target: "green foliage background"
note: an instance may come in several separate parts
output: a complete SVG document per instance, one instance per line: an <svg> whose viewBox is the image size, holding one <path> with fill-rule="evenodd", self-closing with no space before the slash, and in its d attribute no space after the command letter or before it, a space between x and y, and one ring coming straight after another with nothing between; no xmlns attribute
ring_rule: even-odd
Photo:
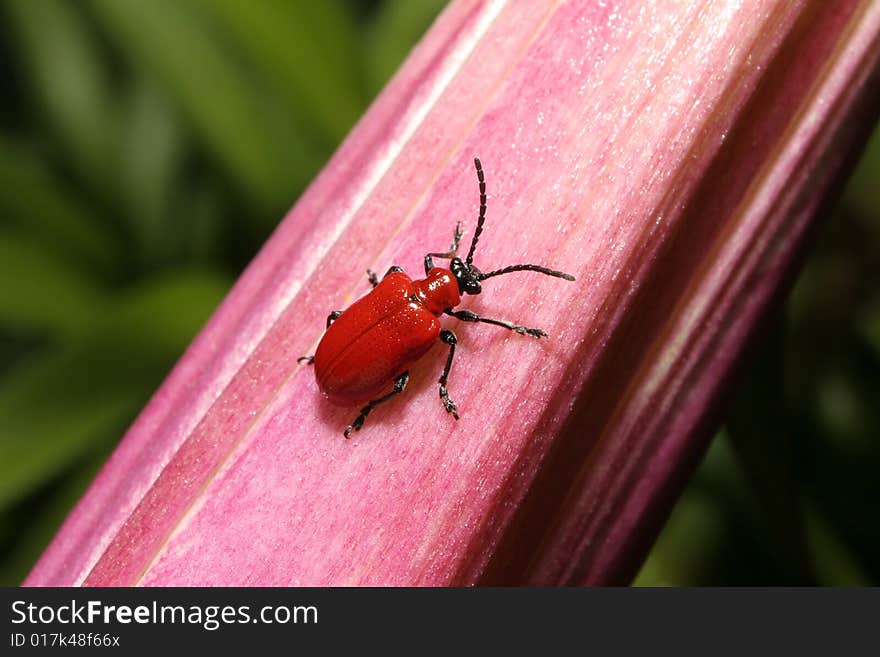
<svg viewBox="0 0 880 657"><path fill-rule="evenodd" d="M6 91L0 119L0 584L19 584L116 442L263 241L335 148L442 6L441 0L325 0L321 2L213 0L0 0L0 78ZM880 202L873 189L880 169L880 138L875 138L836 211L828 218L818 246L770 338L748 372L719 435L637 581L643 584L862 584L880 581L877 387L880 370Z"/></svg>

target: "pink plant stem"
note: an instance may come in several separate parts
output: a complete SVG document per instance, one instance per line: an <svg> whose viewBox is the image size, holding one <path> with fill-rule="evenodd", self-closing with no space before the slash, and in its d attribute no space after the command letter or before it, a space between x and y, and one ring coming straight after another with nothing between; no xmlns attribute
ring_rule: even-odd
<svg viewBox="0 0 880 657"><path fill-rule="evenodd" d="M279 227L152 399L25 582L32 585L182 585L572 583L620 583L632 575L705 444L721 392L754 329L786 281L812 219L865 132L876 97L880 11L876 2L709 1L688 3L462 1L451 4L321 174ZM463 418L457 423L443 411L435 390L445 351L436 348L416 367L405 397L380 408L351 442L340 435L357 410L333 408L319 398L311 371L295 359L314 350L329 311L344 308L368 289L363 271L398 264L417 275L424 252L446 249L456 219L471 231L477 206L471 157L481 156L489 185L489 217L475 263L484 269L528 260L575 273L576 284L522 273L491 280L468 306L481 313L545 328L551 337L540 343L490 327L455 325L461 341L449 385Z"/></svg>

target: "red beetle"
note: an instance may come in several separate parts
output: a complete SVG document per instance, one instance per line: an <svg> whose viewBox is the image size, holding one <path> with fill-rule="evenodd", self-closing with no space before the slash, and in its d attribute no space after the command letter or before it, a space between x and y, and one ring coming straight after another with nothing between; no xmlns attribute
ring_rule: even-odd
<svg viewBox="0 0 880 657"><path fill-rule="evenodd" d="M480 193L480 207L477 225L466 260L456 257L462 232L457 224L452 245L447 252L426 254L424 261L426 278L414 281L399 266L392 266L380 282L373 272L367 271L373 290L345 311L334 311L327 317L327 329L314 355L298 359L314 365L318 386L330 401L338 405L349 406L367 402L357 417L344 431L346 439L352 430L358 431L373 408L402 392L409 381L409 368L430 349L438 338L449 346L449 352L439 383L439 394L446 411L458 420L457 407L449 396L446 386L457 342L456 336L450 329L442 329L437 317L446 314L464 321L488 323L537 338L548 336L542 329L523 327L506 321L484 318L468 310L454 311L463 294L480 294L480 282L488 278L517 271L533 271L571 281L575 278L568 274L532 264L513 265L485 273L480 272L471 262L485 221L486 205L486 188L481 162L474 158ZM433 257L450 259L450 268L434 267ZM383 395L379 395L392 380L394 389Z"/></svg>

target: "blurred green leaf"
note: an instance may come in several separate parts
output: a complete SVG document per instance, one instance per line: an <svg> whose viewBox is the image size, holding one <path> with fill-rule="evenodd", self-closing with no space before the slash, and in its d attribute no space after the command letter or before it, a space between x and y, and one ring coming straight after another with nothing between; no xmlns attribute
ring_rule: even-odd
<svg viewBox="0 0 880 657"><path fill-rule="evenodd" d="M42 243L0 230L0 280L12 282L0 286L0 326L22 335L28 334L65 333L80 330L91 321L99 306L98 282L92 277L87 275L69 261L44 248Z"/></svg>
<svg viewBox="0 0 880 657"><path fill-rule="evenodd" d="M358 91L359 82L355 74L358 60L355 48L354 27L338 0L325 0L321 2L290 2L286 0L262 0L256 3L243 3L238 0L197 0L204 14L216 20L232 43L261 73L269 86L285 103L287 112L292 116L303 117L310 129L322 136L322 143L329 151L342 139L361 113L364 103Z"/></svg>
<svg viewBox="0 0 880 657"><path fill-rule="evenodd" d="M151 371L156 369L152 362L156 355L176 360L226 294L232 282L229 277L212 271L193 270L167 273L142 282L131 288L105 313L106 317L95 329L89 341L98 346L119 343L118 353L124 353ZM145 353L128 353L124 350L143 348ZM165 373L166 365L159 368ZM133 370L129 365L124 372Z"/></svg>
<svg viewBox="0 0 880 657"><path fill-rule="evenodd" d="M730 441L724 430L720 431L712 440L701 464L677 503L634 583L638 586L673 586L704 585L724 581L724 558L730 551L738 548L735 541L737 527L733 512L748 505L747 484L732 452Z"/></svg>
<svg viewBox="0 0 880 657"><path fill-rule="evenodd" d="M633 583L636 586L695 586L705 582L714 565L712 561L724 538L724 515L714 499L694 487L678 502L660 537Z"/></svg>
<svg viewBox="0 0 880 657"><path fill-rule="evenodd" d="M856 453L870 451L877 436L870 433L871 418L867 408L861 401L857 384L850 373L832 371L825 374L817 383L816 398L816 418L836 447L843 448Z"/></svg>
<svg viewBox="0 0 880 657"><path fill-rule="evenodd" d="M880 198L877 193L877 182L880 177L880 130L875 130L867 144L856 169L847 183L845 193L845 201L860 212L868 220L873 222L873 235L875 239L880 239Z"/></svg>
<svg viewBox="0 0 880 657"><path fill-rule="evenodd" d="M880 295L867 303L858 321L858 328L861 334L870 346L877 359L880 360Z"/></svg>
<svg viewBox="0 0 880 657"><path fill-rule="evenodd" d="M184 236L178 232L170 231L170 235L181 238L181 257L184 261L196 264L203 263L210 263L219 258L222 239L222 227L219 220L229 201L218 188L217 180L211 179L204 179L191 184L186 193L181 195L177 203L178 210L187 218L187 232ZM245 255L250 256L252 252L248 250Z"/></svg>
<svg viewBox="0 0 880 657"><path fill-rule="evenodd" d="M771 540L770 550L777 561L777 569L781 576L792 583L809 584L813 580L812 566L806 540L800 491L794 467L796 453L784 395L783 368L785 337L784 323L778 319L744 372L744 380L738 382L727 417L726 431L763 517L765 529Z"/></svg>
<svg viewBox="0 0 880 657"><path fill-rule="evenodd" d="M414 43L425 33L433 21L447 3L445 0L388 0L380 6L366 32L364 42L364 63L366 82L370 97L375 96L397 69L412 48Z"/></svg>
<svg viewBox="0 0 880 657"><path fill-rule="evenodd" d="M45 353L13 369L0 386L0 509L5 509L23 495L32 491L80 457L98 441L108 441L112 434L120 431L145 399L144 385L132 387L121 381L115 386L108 385L114 372L112 364L95 362L87 349L59 349L51 353Z"/></svg>
<svg viewBox="0 0 880 657"><path fill-rule="evenodd" d="M46 547L54 534L60 527L66 516L85 491L100 468L106 460L109 449L107 445L75 463L45 497L38 500L32 509L20 509L13 516L16 525L2 534L4 543L11 544L11 550L0 563L0 586L16 586L20 584L34 565L34 560ZM13 537L7 534L14 533Z"/></svg>
<svg viewBox="0 0 880 657"><path fill-rule="evenodd" d="M229 287L224 279L209 273L180 273L141 287L108 307L91 330L69 343L48 350L21 363L0 380L0 510L36 488L101 442L118 435L159 382Z"/></svg>
<svg viewBox="0 0 880 657"><path fill-rule="evenodd" d="M118 271L122 249L118 240L94 218L93 212L73 190L68 190L32 157L0 136L0 216L4 221L29 234L59 255L79 264L80 268L109 273Z"/></svg>
<svg viewBox="0 0 880 657"><path fill-rule="evenodd" d="M26 78L33 89L40 113L49 123L52 133L57 136L73 171L85 180L98 198L114 198L114 173L120 159L119 117L109 90L108 71L95 42L95 38L75 4L61 0L5 0L5 8L17 40L20 63L27 72Z"/></svg>
<svg viewBox="0 0 880 657"><path fill-rule="evenodd" d="M227 44L220 42L193 10L193 5L169 0L93 0L92 6L116 43L147 74L153 74L188 117L203 143L225 166L243 192L265 209L276 211L288 207L301 188L313 174L322 160L320 150L285 115L283 108L255 83L253 75L234 56Z"/></svg>
<svg viewBox="0 0 880 657"><path fill-rule="evenodd" d="M167 100L155 86L142 77L134 84L128 106L126 126L126 151L129 155L124 165L123 178L131 222L131 228L142 263L156 267L169 262L181 252L179 241L180 226L186 222L187 217L175 216L173 205L175 192L183 190L189 181L183 178L184 160L186 153L186 138L178 117Z"/></svg>
<svg viewBox="0 0 880 657"><path fill-rule="evenodd" d="M811 549L815 557L817 579L819 585L828 586L867 586L872 584L855 557L822 515L815 509L808 507L806 515L808 535Z"/></svg>

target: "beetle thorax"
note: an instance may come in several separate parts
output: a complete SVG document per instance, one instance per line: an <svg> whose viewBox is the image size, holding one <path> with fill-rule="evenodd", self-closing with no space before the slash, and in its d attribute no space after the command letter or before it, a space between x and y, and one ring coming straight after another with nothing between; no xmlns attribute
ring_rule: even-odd
<svg viewBox="0 0 880 657"><path fill-rule="evenodd" d="M436 267L427 274L426 278L414 281L413 285L418 299L426 309L435 315L439 316L446 310L453 308L460 303L460 297L457 280L450 270L440 267Z"/></svg>

